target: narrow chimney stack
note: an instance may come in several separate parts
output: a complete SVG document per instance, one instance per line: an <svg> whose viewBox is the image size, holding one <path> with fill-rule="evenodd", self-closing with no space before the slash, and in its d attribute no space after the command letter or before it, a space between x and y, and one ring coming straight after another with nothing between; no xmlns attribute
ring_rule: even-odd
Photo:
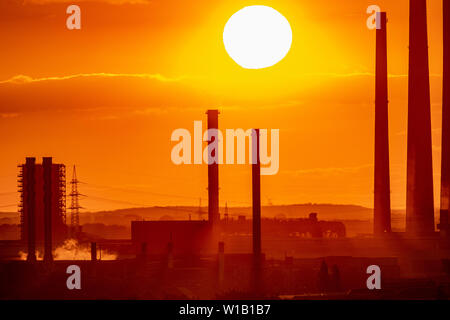
<svg viewBox="0 0 450 320"><path fill-rule="evenodd" d="M254 129L252 133L252 196L253 212L252 216L253 236L253 255L252 288L255 293L260 293L262 285L261 284L262 253L261 244L261 198L260 175L260 129Z"/></svg>
<svg viewBox="0 0 450 320"><path fill-rule="evenodd" d="M434 208L431 128L430 95L427 26L427 8L426 0L410 0L410 19L409 26L410 30L409 39L409 67L408 112L407 181L406 226L406 232L412 236L419 236L434 233Z"/></svg>
<svg viewBox="0 0 450 320"><path fill-rule="evenodd" d="M214 226L216 226L220 219L219 208L219 165L216 160L214 163L208 164L208 218L210 223ZM219 110L207 110L208 121L208 130L214 129L218 131L218 120ZM210 134L209 139L208 148L214 148L213 145L219 143L213 139ZM214 153L218 150L216 148L213 153L211 149L209 149L212 158L218 158L218 156Z"/></svg>
<svg viewBox="0 0 450 320"><path fill-rule="evenodd" d="M252 168L252 190L253 218L253 252L255 259L259 260L261 255L261 199L260 176L260 160L259 153L260 143L259 139L260 131L259 129L255 129L252 134L252 153L253 153L252 157L253 161Z"/></svg>
<svg viewBox="0 0 450 320"><path fill-rule="evenodd" d="M391 232L391 215L390 192L389 146L388 123L388 83L387 60L387 21L386 12L379 12L377 15L377 26L379 26L376 31L376 89L375 112L375 146L374 207L374 234L377 236Z"/></svg>
<svg viewBox="0 0 450 320"><path fill-rule="evenodd" d="M450 0L444 0L443 5L443 86L442 120L442 142L441 181L440 208L440 220L439 227L440 231L443 236L450 236L449 223L450 197Z"/></svg>

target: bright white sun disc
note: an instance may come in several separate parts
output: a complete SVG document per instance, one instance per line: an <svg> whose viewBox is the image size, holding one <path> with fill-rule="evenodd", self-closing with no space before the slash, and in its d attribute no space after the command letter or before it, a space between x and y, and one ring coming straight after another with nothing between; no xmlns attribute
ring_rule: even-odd
<svg viewBox="0 0 450 320"><path fill-rule="evenodd" d="M238 64L244 68L249 69L257 69L266 68L274 65L283 59L290 50L292 42L292 31L289 23L285 17L273 8L265 6L248 6L238 11L229 19L224 28L223 37L225 48L230 57Z"/></svg>

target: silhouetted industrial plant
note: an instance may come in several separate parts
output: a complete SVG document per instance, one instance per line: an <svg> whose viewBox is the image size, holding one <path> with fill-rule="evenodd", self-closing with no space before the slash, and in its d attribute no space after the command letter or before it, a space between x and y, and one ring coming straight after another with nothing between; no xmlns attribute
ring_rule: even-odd
<svg viewBox="0 0 450 320"><path fill-rule="evenodd" d="M232 218L228 204L220 208L219 163L208 163L208 194L207 219L202 218L202 208L192 208L193 217L198 213L198 219L180 220L148 220L132 218L129 237L121 239L109 239L89 234L80 222L81 197L77 175L74 166L70 197L70 223L66 223L66 165L53 163L51 157L45 157L40 165L30 156L19 167L20 217L21 240L0 240L0 299L235 299L258 298L287 299L365 299L450 298L450 232L449 228L450 184L450 1L444 1L444 66L442 164L440 221L436 224L434 214L428 42L426 0L410 0L409 70L406 227L404 232L393 231L392 218L389 156L387 12L377 13L379 26L376 31L374 202L372 234L349 236L348 227L341 221L319 221L320 212L311 212L303 218L278 217L269 219L263 212L268 208L261 205L261 191L265 186L261 179L260 130L255 128L250 139L257 159L247 167L251 175L251 218L244 214ZM72 265L80 266L82 289L68 290L66 269ZM384 290L372 291L367 284L370 266L377 266L382 270L381 286ZM208 129L219 129L219 110L207 110ZM76 258L75 251L80 252L80 259ZM215 143L211 138L208 149Z"/></svg>

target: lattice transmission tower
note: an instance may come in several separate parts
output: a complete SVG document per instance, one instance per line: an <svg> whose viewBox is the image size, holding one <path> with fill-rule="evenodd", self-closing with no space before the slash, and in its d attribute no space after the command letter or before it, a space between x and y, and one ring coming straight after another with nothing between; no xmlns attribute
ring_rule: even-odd
<svg viewBox="0 0 450 320"><path fill-rule="evenodd" d="M71 182L70 180L71 188L71 192L69 195L71 198L71 205L69 208L71 211L71 228L72 232L78 232L79 230L79 210L84 208L79 205L79 197L83 195L78 192L78 185L79 181L77 178L76 171L76 167L74 164L73 170L73 174Z"/></svg>

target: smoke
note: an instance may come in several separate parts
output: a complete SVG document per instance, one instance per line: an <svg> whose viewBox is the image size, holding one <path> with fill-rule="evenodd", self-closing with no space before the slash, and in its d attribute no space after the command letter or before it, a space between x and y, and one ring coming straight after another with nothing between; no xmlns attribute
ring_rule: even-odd
<svg viewBox="0 0 450 320"><path fill-rule="evenodd" d="M53 254L54 260L90 260L91 258L90 246L80 245L76 239L67 239L62 245L53 250ZM117 260L117 254L103 250L97 250L97 259L106 260ZM19 255L20 260L26 260L28 254L20 250ZM43 260L43 253L37 250L36 255L38 260Z"/></svg>

